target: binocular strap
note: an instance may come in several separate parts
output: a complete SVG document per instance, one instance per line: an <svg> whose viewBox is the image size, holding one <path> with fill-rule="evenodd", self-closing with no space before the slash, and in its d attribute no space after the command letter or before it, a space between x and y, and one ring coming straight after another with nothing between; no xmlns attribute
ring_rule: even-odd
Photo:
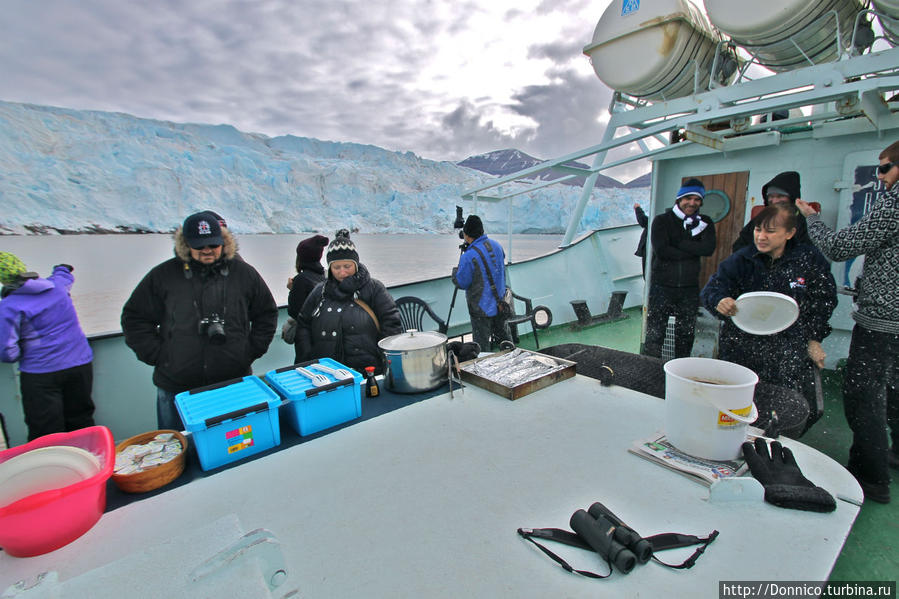
<svg viewBox="0 0 899 599"><path fill-rule="evenodd" d="M644 538L653 547L653 560L663 566L674 569L690 569L705 550L717 537L719 532L715 530L706 537L700 537L675 533L662 533ZM592 551L594 549L576 533L556 528L547 528L533 529L519 528L517 532L522 537L535 545L545 554L555 561L567 571L587 577L600 579L609 577L613 569L610 560L605 558L610 570L608 574L602 575L587 571L575 569L560 557L534 539L538 538L557 542L571 546ZM694 545L700 545L689 558L680 564L669 564L660 560L655 556L655 552L678 548L688 547Z"/></svg>

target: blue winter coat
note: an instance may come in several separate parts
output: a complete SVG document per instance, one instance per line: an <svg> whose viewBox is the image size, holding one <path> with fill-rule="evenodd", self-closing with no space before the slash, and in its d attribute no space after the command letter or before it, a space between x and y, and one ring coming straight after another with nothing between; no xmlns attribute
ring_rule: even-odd
<svg viewBox="0 0 899 599"><path fill-rule="evenodd" d="M466 291L466 297L469 313L474 316L485 316L492 317L497 314L497 305L496 296L491 288L485 269L485 260L490 270L497 293L501 298L506 288L504 266L505 258L503 248L495 241L490 240L486 235L482 235L471 243L468 249L461 255L459 264L453 276L454 283L460 288ZM479 249L484 257L483 261L475 248Z"/></svg>
<svg viewBox="0 0 899 599"><path fill-rule="evenodd" d="M86 364L92 361L92 351L81 328L69 291L74 281L74 276L66 266L56 266L49 278L28 279L20 286L14 289L0 301L0 339L2 343L0 358L4 362L19 362L19 370L29 373L48 373Z"/></svg>

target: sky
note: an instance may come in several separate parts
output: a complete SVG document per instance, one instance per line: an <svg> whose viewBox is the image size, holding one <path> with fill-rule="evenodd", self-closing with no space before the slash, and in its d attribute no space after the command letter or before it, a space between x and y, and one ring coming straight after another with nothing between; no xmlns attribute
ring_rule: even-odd
<svg viewBox="0 0 899 599"><path fill-rule="evenodd" d="M410 151L429 159L458 161L475 154L511 147L545 160L599 143L607 120L611 91L598 80L581 49L591 41L593 30L609 0L212 0L4 0L0 32L0 100L125 113L140 117L173 121L232 125L241 130L273 136L289 134L326 140L373 144L390 150ZM635 164L630 171L609 172L627 182L649 168Z"/></svg>

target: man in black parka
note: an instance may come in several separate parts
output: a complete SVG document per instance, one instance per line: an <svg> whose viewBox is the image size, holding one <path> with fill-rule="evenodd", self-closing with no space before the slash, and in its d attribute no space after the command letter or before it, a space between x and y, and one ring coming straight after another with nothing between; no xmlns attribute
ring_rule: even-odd
<svg viewBox="0 0 899 599"><path fill-rule="evenodd" d="M251 374L251 363L266 352L277 327L278 310L270 290L257 271L243 260L235 259L237 244L231 233L207 213L200 212L189 216L175 233L175 256L153 268L139 283L124 306L121 321L126 343L141 361L154 366L153 381L157 388L157 418L159 429L183 430L184 426L174 404L176 393Z"/></svg>
<svg viewBox="0 0 899 599"><path fill-rule="evenodd" d="M677 193L675 205L653 219L650 229L650 237L652 249L651 275L646 326L646 333L643 354L660 358L669 315L675 315L675 357L687 357L691 354L695 333L695 323L699 302L699 278L701 257L713 254L716 246L715 228L713 222L708 216L698 214L705 194L705 188L702 182L694 178L686 181Z"/></svg>
<svg viewBox="0 0 899 599"><path fill-rule="evenodd" d="M789 203L794 206L797 199L801 197L800 174L794 170L780 173L761 187L765 207L779 203ZM755 219L751 219L742 229L732 246L732 251L736 252L741 248L754 245L754 239ZM791 243L796 244L811 243L808 233L806 218L796 209L796 232Z"/></svg>

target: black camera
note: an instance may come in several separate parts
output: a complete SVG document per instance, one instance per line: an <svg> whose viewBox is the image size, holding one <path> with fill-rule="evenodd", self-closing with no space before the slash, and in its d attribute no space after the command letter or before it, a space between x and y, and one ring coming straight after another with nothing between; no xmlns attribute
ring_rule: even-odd
<svg viewBox="0 0 899 599"><path fill-rule="evenodd" d="M202 336L205 335L208 337L211 344L219 345L225 343L225 321L218 314L214 313L207 317L203 318L199 321L198 328L198 334Z"/></svg>

